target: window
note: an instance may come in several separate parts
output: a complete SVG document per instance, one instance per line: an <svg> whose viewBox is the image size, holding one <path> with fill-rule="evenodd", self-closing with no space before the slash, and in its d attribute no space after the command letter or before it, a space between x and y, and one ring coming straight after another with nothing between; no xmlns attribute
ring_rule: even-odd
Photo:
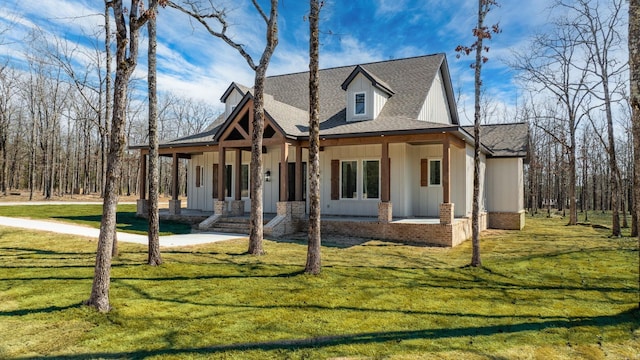
<svg viewBox="0 0 640 360"><path fill-rule="evenodd" d="M377 160L363 160L363 198L372 199L379 199L380 181L380 162Z"/></svg>
<svg viewBox="0 0 640 360"><path fill-rule="evenodd" d="M357 198L357 161L341 161L341 198L348 199L352 199Z"/></svg>
<svg viewBox="0 0 640 360"><path fill-rule="evenodd" d="M365 95L367 95L364 92L360 93L356 93L355 96L355 101L354 114L357 115L364 115L366 112Z"/></svg>
<svg viewBox="0 0 640 360"><path fill-rule="evenodd" d="M435 185L441 185L441 174L442 170L441 165L441 160L439 159L430 159L429 162L429 184L430 186Z"/></svg>
<svg viewBox="0 0 640 360"><path fill-rule="evenodd" d="M201 187L202 171L202 169L200 165L196 166L195 175L195 187Z"/></svg>
<svg viewBox="0 0 640 360"><path fill-rule="evenodd" d="M232 195L232 173L233 175L232 169L232 165L226 165L225 168L225 197L231 197Z"/></svg>
<svg viewBox="0 0 640 360"><path fill-rule="evenodd" d="M218 197L218 188L219 180L218 176L219 166L218 164L213 164L212 179L212 197L215 199L219 198Z"/></svg>
<svg viewBox="0 0 640 360"><path fill-rule="evenodd" d="M249 197L249 165L247 164L242 164L241 167L241 197Z"/></svg>

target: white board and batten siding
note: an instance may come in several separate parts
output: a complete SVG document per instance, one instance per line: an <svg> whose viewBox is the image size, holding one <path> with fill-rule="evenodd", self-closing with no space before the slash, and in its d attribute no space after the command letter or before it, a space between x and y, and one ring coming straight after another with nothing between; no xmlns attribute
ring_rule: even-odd
<svg viewBox="0 0 640 360"><path fill-rule="evenodd" d="M447 98L441 71L439 71L434 79L429 90L425 101L418 116L418 120L444 124L452 124L450 109L449 111L449 103Z"/></svg>
<svg viewBox="0 0 640 360"><path fill-rule="evenodd" d="M473 202L473 189L474 167L474 147L470 144L466 144L466 166L467 172L466 181L466 190L467 194L466 203L466 216L471 217ZM479 168L480 172L480 180L479 199L480 201L479 208L481 212L486 211L487 197L486 185L487 181L487 161L486 154L480 152L480 164Z"/></svg>
<svg viewBox="0 0 640 360"><path fill-rule="evenodd" d="M328 215L378 216L378 206L380 199L363 198L363 166L362 164L364 160L380 160L381 154L381 146L377 144L372 145L328 147L320 154L321 174L321 195L322 213ZM338 200L331 200L331 160L348 161L355 161L357 164L357 176L356 180L357 196L353 198L342 198L342 193ZM341 180L337 182L341 187ZM339 173L342 173L340 164ZM391 162L393 165L393 158Z"/></svg>
<svg viewBox="0 0 640 360"><path fill-rule="evenodd" d="M226 99L225 104L225 115L224 113L225 120L229 116L237 104L242 100L243 96L240 92L235 89L234 88Z"/></svg>
<svg viewBox="0 0 640 360"><path fill-rule="evenodd" d="M188 187L187 191L188 201L187 208L197 210L210 211L214 211L213 198L213 164L217 164L219 158L217 152L208 152L201 155L194 155L188 163ZM272 181L264 182L263 195L263 208L265 213L275 213L277 210L277 203L279 200L280 158L280 146L276 146L267 148L267 153L263 155L263 179L266 172L270 171ZM231 166L232 175L231 188L232 197L226 197L226 201L233 201L235 192L235 151L226 151L226 165ZM250 165L251 154L247 151L241 151L242 156L241 165ZM196 187L196 178L195 174L199 166L202 174L200 185L202 186ZM289 155L289 163L296 162L295 151L290 150ZM245 202L245 212L250 212L250 204L248 197L242 197ZM308 151L303 148L303 162L308 161ZM249 176L249 189L251 185L252 180ZM290 176L295 176L295 174L290 174Z"/></svg>
<svg viewBox="0 0 640 360"><path fill-rule="evenodd" d="M218 153L211 152L207 152L200 155L193 155L188 163L187 172L187 208L190 209L206 211L213 211L213 163L218 163ZM196 172L199 167L202 175L199 187L196 187Z"/></svg>
<svg viewBox="0 0 640 360"><path fill-rule="evenodd" d="M488 164L487 179L487 210L491 212L518 212L524 210L524 190L523 167L523 158L494 158L486 160Z"/></svg>
<svg viewBox="0 0 640 360"><path fill-rule="evenodd" d="M360 73L350 82L346 92L346 109L347 121L357 121L370 120L376 118L382 110L388 98L388 95L373 86L370 80ZM355 96L359 93L365 93L365 113L360 115L355 115Z"/></svg>

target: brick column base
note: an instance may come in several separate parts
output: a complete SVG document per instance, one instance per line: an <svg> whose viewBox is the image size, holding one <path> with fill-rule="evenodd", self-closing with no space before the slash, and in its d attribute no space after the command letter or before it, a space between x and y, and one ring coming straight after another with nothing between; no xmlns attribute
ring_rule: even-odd
<svg viewBox="0 0 640 360"><path fill-rule="evenodd" d="M452 224L454 220L454 203L442 203L439 208L439 212L440 224Z"/></svg>
<svg viewBox="0 0 640 360"><path fill-rule="evenodd" d="M171 199L173 200L169 200L169 214L172 215L179 215L181 212L181 200L175 200Z"/></svg>
<svg viewBox="0 0 640 360"><path fill-rule="evenodd" d="M243 200L235 200L231 202L231 208L230 212L231 216L242 216L244 215L245 201Z"/></svg>
<svg viewBox="0 0 640 360"><path fill-rule="evenodd" d="M286 202L277 202L277 215L297 220L304 218L305 214L305 205L306 205L304 201L288 201Z"/></svg>
<svg viewBox="0 0 640 360"><path fill-rule="evenodd" d="M223 216L227 216L229 213L227 206L227 202L226 201L214 200L214 214L220 215Z"/></svg>
<svg viewBox="0 0 640 360"><path fill-rule="evenodd" d="M300 227L304 222L306 205L304 201L290 201L286 202L277 202L277 216L268 223L265 226L264 230L267 235L276 237L280 237L288 234L292 234L298 232Z"/></svg>
<svg viewBox="0 0 640 360"><path fill-rule="evenodd" d="M391 202L380 202L378 205L378 221L381 223L387 223L392 222L392 207L393 207Z"/></svg>
<svg viewBox="0 0 640 360"><path fill-rule="evenodd" d="M148 215L148 211L149 201L146 199L138 199L137 201L136 216L143 217L149 216Z"/></svg>

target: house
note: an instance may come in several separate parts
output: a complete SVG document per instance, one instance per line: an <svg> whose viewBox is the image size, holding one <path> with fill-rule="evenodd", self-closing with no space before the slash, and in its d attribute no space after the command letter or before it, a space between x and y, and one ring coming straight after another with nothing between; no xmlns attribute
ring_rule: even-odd
<svg viewBox="0 0 640 360"><path fill-rule="evenodd" d="M323 232L442 246L454 246L471 237L471 220L473 184L473 129L460 124L445 54L429 55L320 70L321 208ZM253 96L250 88L233 82L221 96L226 110L204 132L166 142L160 145L161 155L174 157L174 186L177 190L177 166L179 158L188 158L188 209L213 212L212 216L199 225L207 229L226 218L245 215L250 209L249 188L250 138ZM264 191L264 212L276 215L264 228L266 236L279 236L304 229L307 211L308 107L308 72L267 77L265 92L265 127L263 141ZM481 141L481 228L521 229L525 223L523 171L528 151L528 126L522 123L483 126ZM177 216L182 208L176 190L168 212ZM143 213L146 202L143 191L138 208ZM141 156L141 174L145 173L145 156ZM143 155L148 152L143 147L138 147Z"/></svg>

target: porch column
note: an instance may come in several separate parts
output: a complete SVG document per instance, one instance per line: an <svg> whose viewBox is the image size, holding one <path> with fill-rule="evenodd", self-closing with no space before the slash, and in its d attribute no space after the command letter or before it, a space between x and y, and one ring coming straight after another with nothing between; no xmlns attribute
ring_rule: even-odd
<svg viewBox="0 0 640 360"><path fill-rule="evenodd" d="M147 157L142 151L140 155L139 166L139 199L137 200L136 215L141 216L147 215L148 211L148 203L146 199L147 185L146 186L147 174Z"/></svg>
<svg viewBox="0 0 640 360"><path fill-rule="evenodd" d="M219 146L219 155L218 178L218 201L223 202L225 201L226 194L225 193L225 186L226 178L225 174L226 170L226 150L223 146Z"/></svg>
<svg viewBox="0 0 640 360"><path fill-rule="evenodd" d="M178 153L174 151L173 155L172 174L172 198L169 202L169 215L175 215L180 214L181 210L181 203L179 199L178 169L179 164L178 159L179 161Z"/></svg>
<svg viewBox="0 0 640 360"><path fill-rule="evenodd" d="M289 144L285 142L282 145L281 149L280 172L280 195L279 197L281 202L285 202L288 201L288 160Z"/></svg>
<svg viewBox="0 0 640 360"><path fill-rule="evenodd" d="M381 159L380 163L381 173L381 192L380 197L381 201L378 206L378 220L382 223L388 223L392 221L393 217L392 204L390 201L390 167L389 144L386 140L381 145Z"/></svg>
<svg viewBox="0 0 640 360"><path fill-rule="evenodd" d="M382 145L381 168L381 202L390 202L390 169L389 146L389 142L383 142Z"/></svg>
<svg viewBox="0 0 640 360"><path fill-rule="evenodd" d="M235 153L235 160L234 165L235 175L234 184L235 182L234 200L239 201L237 200L241 200L241 169L242 159L241 150L236 148Z"/></svg>
<svg viewBox="0 0 640 360"><path fill-rule="evenodd" d="M146 199L146 195L147 187L146 183L147 177L147 159L146 161L147 156L145 154L141 153L139 161L139 199L142 200Z"/></svg>
<svg viewBox="0 0 640 360"><path fill-rule="evenodd" d="M448 136L443 140L443 159L442 163L443 171L442 177L443 193L443 202L439 208L439 216L441 224L452 224L454 220L454 205L451 201L450 196L450 159L451 155L450 148L450 140Z"/></svg>
<svg viewBox="0 0 640 360"><path fill-rule="evenodd" d="M234 200L231 204L231 214L234 216L242 216L244 213L244 201L241 200L241 190L242 170L241 172L242 164L242 149L235 149L234 174Z"/></svg>
<svg viewBox="0 0 640 360"><path fill-rule="evenodd" d="M299 144L296 148L296 152L295 175L295 201L303 201L303 193L306 189L303 188L303 184L302 161L302 148Z"/></svg>
<svg viewBox="0 0 640 360"><path fill-rule="evenodd" d="M443 203L451 203L450 194L450 159L451 155L449 138L447 137L443 143L443 180Z"/></svg>

